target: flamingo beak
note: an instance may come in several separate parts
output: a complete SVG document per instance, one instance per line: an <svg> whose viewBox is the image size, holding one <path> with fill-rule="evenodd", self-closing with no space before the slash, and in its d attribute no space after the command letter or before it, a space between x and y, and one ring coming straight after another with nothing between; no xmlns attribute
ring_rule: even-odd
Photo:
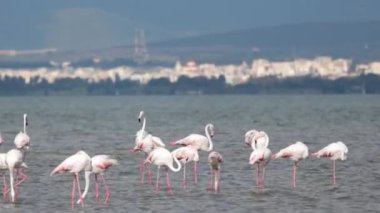
<svg viewBox="0 0 380 213"><path fill-rule="evenodd" d="M139 118L138 117L138 122L141 123L141 119Z"/></svg>

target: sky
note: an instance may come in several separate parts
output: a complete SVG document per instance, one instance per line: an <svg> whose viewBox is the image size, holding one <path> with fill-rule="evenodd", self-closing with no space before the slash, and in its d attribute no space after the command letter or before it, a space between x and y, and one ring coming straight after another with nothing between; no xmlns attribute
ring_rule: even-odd
<svg viewBox="0 0 380 213"><path fill-rule="evenodd" d="M380 21L380 0L63 0L59 1L49 0L0 0L0 49L23 49L56 48L60 50L74 50L95 49L133 44L135 29L144 29L147 41L154 41L219 32L226 32L235 30L296 23L319 22Z"/></svg>

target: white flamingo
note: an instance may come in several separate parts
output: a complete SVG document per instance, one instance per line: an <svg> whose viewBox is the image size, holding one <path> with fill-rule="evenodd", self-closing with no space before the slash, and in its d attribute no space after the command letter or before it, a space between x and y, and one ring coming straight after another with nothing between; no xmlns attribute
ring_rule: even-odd
<svg viewBox="0 0 380 213"><path fill-rule="evenodd" d="M347 147L343 142L339 141L338 142L332 143L315 153L313 153L313 156L315 156L318 158L322 157L324 158L328 158L333 161L333 177L332 177L334 186L336 183L336 160L342 160L342 161L347 159L348 148Z"/></svg>
<svg viewBox="0 0 380 213"><path fill-rule="evenodd" d="M25 154L25 149L12 149L6 153L5 158L5 162L9 171L10 175L10 182L11 198L11 202L15 203L16 199L16 191L18 191L14 188L21 184L28 179L28 175L27 177L24 173L19 172L21 168L27 168L27 166L24 162ZM15 181L14 174L16 171L16 182L18 178L18 174L19 174L23 177L22 178L18 183L14 184L14 179ZM8 193L7 192L6 190L4 194Z"/></svg>
<svg viewBox="0 0 380 213"><path fill-rule="evenodd" d="M219 192L220 187L219 186L220 180L221 164L223 163L223 159L222 155L218 152L214 151L211 151L208 157L208 161L210 165L211 172L210 181L210 189L212 189L216 192Z"/></svg>
<svg viewBox="0 0 380 213"><path fill-rule="evenodd" d="M172 151L173 156L179 160L183 165L183 181L182 183L183 189L186 189L187 184L186 179L186 164L189 162L193 161L194 163L199 161L199 157L198 152L197 150L190 146L186 146L184 147L180 147Z"/></svg>
<svg viewBox="0 0 380 213"><path fill-rule="evenodd" d="M166 149L161 147L157 147L151 152L149 154L145 161L145 163L147 163L154 164L158 166L157 170L156 187L155 191L157 194L159 187L159 181L160 173L159 175L160 167L162 166L166 166L166 179L167 187L169 192L173 192L170 185L170 181L169 177L168 168L174 172L176 172L180 171L181 167L181 163L175 158L173 154ZM177 168L173 168L173 160L177 163Z"/></svg>
<svg viewBox="0 0 380 213"><path fill-rule="evenodd" d="M77 153L68 157L51 172L51 176L56 173L72 173L74 174L73 181L71 198L71 202L72 208L74 208L75 200L74 202L75 196L75 184L77 184L80 201L79 201L83 207L84 205L80 187L79 179L78 176L81 171L85 171L85 188L87 188L88 190L89 184L89 178L92 170L91 159L89 155L86 152L82 151L78 151Z"/></svg>
<svg viewBox="0 0 380 213"><path fill-rule="evenodd" d="M282 149L277 153L272 156L273 159L282 158L287 158L293 161L294 162L293 167L293 187L296 187L296 175L298 164L298 162L302 160L307 158L309 154L308 149L308 147L303 143L299 141L295 143L283 149Z"/></svg>
<svg viewBox="0 0 380 213"><path fill-rule="evenodd" d="M212 151L213 147L213 143L211 138L214 136L214 125L210 123L205 126L205 134L206 136L198 134L191 134L184 138L176 141L171 142L172 145L178 145L189 146L197 150L201 150L209 152ZM194 161L194 181L196 185L197 183L197 163L198 162Z"/></svg>
<svg viewBox="0 0 380 213"><path fill-rule="evenodd" d="M133 154L139 151L145 152L146 157L154 148L159 147L165 147L165 145L159 137L154 136L150 134L145 130L146 126L146 117L144 111L140 111L138 118L138 122L143 122L141 129L136 133L135 146L131 151ZM141 162L140 167L141 184L142 183L144 183L144 174L145 166L144 162ZM150 165L148 165L148 169L149 183L151 183L151 169Z"/></svg>
<svg viewBox="0 0 380 213"><path fill-rule="evenodd" d="M112 158L108 155L96 155L91 158L91 162L92 168L90 173L95 174L96 192L96 200L98 203L100 195L99 188L98 175L100 175L102 179L106 191L106 195L105 204L107 204L110 198L110 191L108 185L107 185L104 173L111 167L115 165L119 165L117 160ZM88 192L89 187L86 187L82 195L83 200ZM77 204L80 204L81 200L80 198L77 202Z"/></svg>

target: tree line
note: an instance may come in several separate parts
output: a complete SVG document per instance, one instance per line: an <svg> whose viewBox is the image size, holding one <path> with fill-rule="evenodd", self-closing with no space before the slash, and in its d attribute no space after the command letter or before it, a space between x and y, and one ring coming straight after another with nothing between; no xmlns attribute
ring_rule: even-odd
<svg viewBox="0 0 380 213"><path fill-rule="evenodd" d="M344 94L355 93L380 94L380 76L371 74L354 77L346 77L332 80L309 76L281 79L274 77L256 78L242 84L234 85L227 84L224 76L208 79L204 77L200 77L190 78L186 76L182 76L175 82L171 82L166 78L154 79L145 84L141 84L137 81L116 79L115 81L109 79L98 82L89 82L86 80L78 78L65 78L56 80L54 83L49 83L44 79L34 78L27 84L23 78L17 77L5 77L0 80L0 95L139 95L143 94L154 95L198 94L305 94L315 93L320 94Z"/></svg>

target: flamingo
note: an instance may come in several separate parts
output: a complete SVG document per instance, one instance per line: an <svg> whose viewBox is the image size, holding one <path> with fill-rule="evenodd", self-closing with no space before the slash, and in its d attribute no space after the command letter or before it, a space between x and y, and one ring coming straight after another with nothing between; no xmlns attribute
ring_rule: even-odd
<svg viewBox="0 0 380 213"><path fill-rule="evenodd" d="M184 191L186 188L186 184L187 186L186 179L186 164L189 162L193 161L194 163L198 161L199 161L199 157L198 152L197 150L189 146L184 146L186 147L180 147L172 151L172 153L176 159L178 159L183 165L183 180L182 184Z"/></svg>
<svg viewBox="0 0 380 213"><path fill-rule="evenodd" d="M246 133L246 136L248 132L248 137L246 137L246 142L248 144L250 144L253 150L250 156L249 163L253 165L254 164L256 164L256 184L258 188L260 187L264 187L264 183L265 167L267 163L269 163L271 157L271 153L270 149L267 148L269 144L269 138L266 132L263 131L251 130Z"/></svg>
<svg viewBox="0 0 380 213"><path fill-rule="evenodd" d="M5 162L9 171L10 175L10 182L11 198L11 202L15 203L16 199L16 192L15 187L16 187L21 184L29 178L25 174L21 173L19 174L23 177L22 178L17 184L14 184L14 172L16 172L16 176L17 180L18 174L21 168L27 168L27 166L24 161L25 151L24 149L11 149L6 153L5 158ZM5 195L8 191L6 189L4 193Z"/></svg>
<svg viewBox="0 0 380 213"><path fill-rule="evenodd" d="M213 147L213 143L211 139L214 135L214 125L210 123L205 126L205 134L206 136L198 134L191 134L184 138L176 141L171 142L172 145L178 145L189 146L197 150L201 150L209 152L212 151ZM194 181L196 185L197 183L197 161L194 161Z"/></svg>
<svg viewBox="0 0 380 213"><path fill-rule="evenodd" d="M339 141L330 144L325 147L317 152L313 153L313 156L315 156L318 158L322 157L327 158L328 158L333 161L333 177L332 177L334 186L336 183L336 160L340 159L342 161L347 159L348 148L347 147L343 142Z"/></svg>
<svg viewBox="0 0 380 213"><path fill-rule="evenodd" d="M118 161L116 159L112 159L109 155L96 155L91 158L91 162L92 168L91 173L95 174L96 192L96 200L98 203L99 199L99 194L100 196L99 190L98 175L100 175L102 179L106 191L106 195L105 204L109 203L108 202L110 197L110 193L109 188L106 182L104 172L114 165L118 165ZM88 191L88 186L84 191L82 195L82 199L84 199ZM81 200L80 198L77 202L77 204L80 204Z"/></svg>
<svg viewBox="0 0 380 213"><path fill-rule="evenodd" d="M81 171L85 171L85 189L88 189L89 185L89 178L92 169L91 160L90 156L85 152L81 150L76 153L77 154L72 155L67 158L52 171L50 175L52 176L56 173L66 173L66 172L75 174L74 175L72 188L72 192L71 205L73 209L74 207L75 189L75 183L77 183L80 200L82 207L84 206L80 186L78 175Z"/></svg>
<svg viewBox="0 0 380 213"><path fill-rule="evenodd" d="M219 192L220 173L221 169L221 164L223 163L223 159L222 155L218 152L214 151L210 152L210 153L208 157L208 161L210 165L211 172L210 183L210 189L212 189L216 192ZM214 175L214 179L213 181L213 177ZM214 185L214 187L211 186Z"/></svg>
<svg viewBox="0 0 380 213"><path fill-rule="evenodd" d="M171 171L176 172L180 171L181 167L181 164L175 156L165 148L160 147L156 147L152 152L150 152L144 163L148 163L158 165L157 172L156 187L155 192L158 193L159 185L159 175L160 167L162 166L166 166L166 181L167 187L169 192L173 192L172 191L170 184L168 169L168 167ZM176 163L178 168L174 168L173 164L173 159Z"/></svg>
<svg viewBox="0 0 380 213"><path fill-rule="evenodd" d="M298 162L302 160L307 158L309 154L308 149L308 147L303 143L299 141L295 143L283 149L282 149L277 153L272 156L272 159L283 158L287 158L293 161L294 162L293 167L293 187L296 187L296 173L298 165Z"/></svg>
<svg viewBox="0 0 380 213"><path fill-rule="evenodd" d="M165 145L160 138L152 135L145 131L146 123L146 117L144 111L140 111L138 118L139 124L142 120L143 122L141 129L136 133L135 146L131 151L134 155L137 151L141 151L145 153L146 157L155 147L165 147ZM144 182L144 171L145 165L143 161L140 166L141 183L143 184ZM149 181L151 184L151 170L150 166L148 166L148 171Z"/></svg>
<svg viewBox="0 0 380 213"><path fill-rule="evenodd" d="M252 152L249 159L249 164L253 165L256 164L256 184L258 188L262 187L263 189L264 185L265 167L269 162L271 158L271 150L265 147L263 148L257 149L252 151Z"/></svg>

